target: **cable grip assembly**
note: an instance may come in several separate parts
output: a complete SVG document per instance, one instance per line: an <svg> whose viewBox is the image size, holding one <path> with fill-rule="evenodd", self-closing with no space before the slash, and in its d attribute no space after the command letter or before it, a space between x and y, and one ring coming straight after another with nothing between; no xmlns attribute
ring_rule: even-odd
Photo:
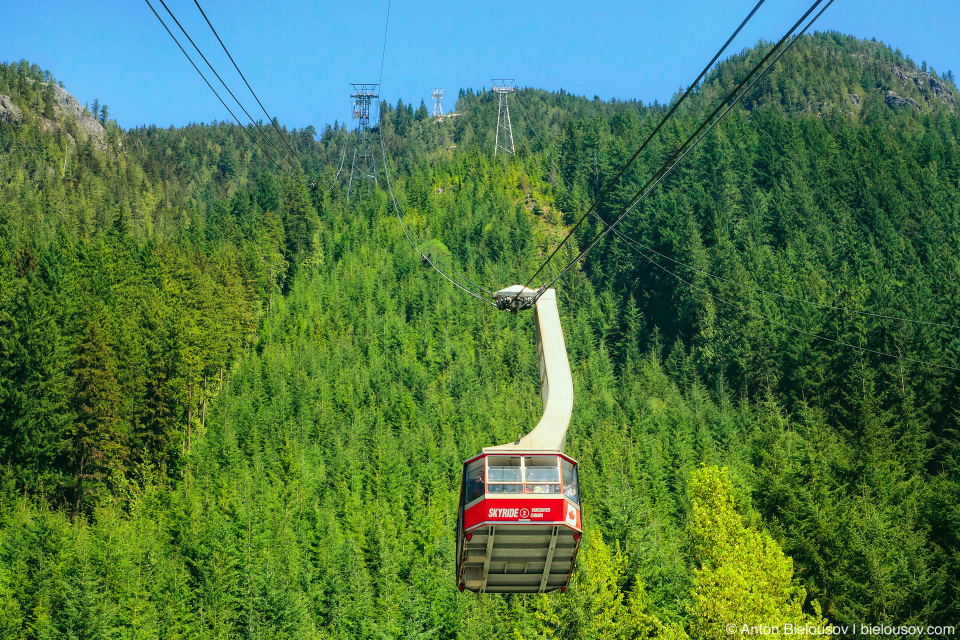
<svg viewBox="0 0 960 640"><path fill-rule="evenodd" d="M493 293L493 297L496 305L499 310L507 310L514 314L522 310L533 308L537 297L541 293L540 289L535 290L519 285L512 286Z"/></svg>

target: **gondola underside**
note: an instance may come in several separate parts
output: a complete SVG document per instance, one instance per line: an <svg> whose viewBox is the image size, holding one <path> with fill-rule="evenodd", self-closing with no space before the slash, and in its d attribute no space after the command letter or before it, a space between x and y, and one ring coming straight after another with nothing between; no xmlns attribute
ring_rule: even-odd
<svg viewBox="0 0 960 640"><path fill-rule="evenodd" d="M471 591L489 593L539 593L566 589L579 546L579 533L563 525L486 524L473 529L464 543L461 574L459 580L461 587Z"/></svg>

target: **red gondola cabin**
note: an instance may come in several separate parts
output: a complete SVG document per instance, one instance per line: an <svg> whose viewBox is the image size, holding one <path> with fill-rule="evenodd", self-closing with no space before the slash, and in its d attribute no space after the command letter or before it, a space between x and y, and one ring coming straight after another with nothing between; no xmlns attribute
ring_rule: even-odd
<svg viewBox="0 0 960 640"><path fill-rule="evenodd" d="M574 564L582 531L579 487L576 461L560 453L532 452L484 453L465 462L461 487L457 537L457 588L480 592L545 592L567 588Z"/></svg>

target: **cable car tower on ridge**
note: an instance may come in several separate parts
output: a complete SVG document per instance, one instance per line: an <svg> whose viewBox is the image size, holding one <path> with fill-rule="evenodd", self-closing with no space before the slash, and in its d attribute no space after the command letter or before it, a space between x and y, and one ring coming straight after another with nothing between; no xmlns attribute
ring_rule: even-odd
<svg viewBox="0 0 960 640"><path fill-rule="evenodd" d="M494 155L501 151L513 155L514 153L514 144L507 97L511 93L516 89L512 86L515 79L492 79L493 85L492 90L498 94L499 98L497 131L495 141L495 150Z"/></svg>
<svg viewBox="0 0 960 640"><path fill-rule="evenodd" d="M377 91L378 83L352 83L355 92L349 96L354 99L353 118L357 119L356 141L347 193L347 199L349 199L355 174L358 179L363 178L377 180L376 160L374 154L374 145L369 131L370 107L372 100L379 98Z"/></svg>

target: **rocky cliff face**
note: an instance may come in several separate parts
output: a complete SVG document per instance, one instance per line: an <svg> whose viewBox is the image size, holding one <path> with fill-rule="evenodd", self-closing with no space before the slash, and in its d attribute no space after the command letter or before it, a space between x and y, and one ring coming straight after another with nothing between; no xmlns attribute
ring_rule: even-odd
<svg viewBox="0 0 960 640"><path fill-rule="evenodd" d="M19 122L22 118L22 111L15 105L10 97L5 95L0 95L0 121Z"/></svg>
<svg viewBox="0 0 960 640"><path fill-rule="evenodd" d="M885 100L888 106L895 108L900 108L910 106L920 110L920 104L914 99L907 97L903 97L896 94L891 90L887 90L885 93Z"/></svg>
<svg viewBox="0 0 960 640"><path fill-rule="evenodd" d="M956 97L946 84L936 76L917 69L911 69L895 64L892 68L892 73L904 88L912 85L929 101L938 101L953 112L956 106ZM909 105L919 108L919 103L909 98L902 98L889 89L886 93L887 103L892 106L902 107Z"/></svg>
<svg viewBox="0 0 960 640"><path fill-rule="evenodd" d="M74 96L56 84L53 84L56 116L53 120L41 117L40 124L45 131L63 130L62 123L65 118L73 117L79 130L90 139L96 148L101 151L106 150L106 131L99 121L86 111ZM15 122L21 121L23 117L22 111L15 105L10 97L0 95L0 120ZM34 80L28 78L27 81L33 84ZM38 83L43 87L48 83Z"/></svg>
<svg viewBox="0 0 960 640"><path fill-rule="evenodd" d="M922 112L925 105L932 109L943 108L955 113L958 100L953 90L937 76L915 68L895 64L888 67L893 82L877 83L875 90L882 94L885 102L891 108L898 109L910 107ZM860 109L862 96L856 93L848 93L847 96L853 106ZM858 52L855 57L863 57Z"/></svg>
<svg viewBox="0 0 960 640"><path fill-rule="evenodd" d="M821 114L834 111L857 117L867 108L871 114L877 105L900 111L936 112L942 110L957 114L960 95L949 74L942 76L925 65L918 65L899 51L879 41L869 41L832 31L805 36L797 42L761 81L760 86L747 94L741 104L749 111L765 105L776 104L786 112ZM733 86L733 78L743 78L772 43L742 51L721 63L704 83L701 93L710 97L725 95Z"/></svg>
<svg viewBox="0 0 960 640"><path fill-rule="evenodd" d="M75 97L57 85L54 85L54 93L57 104L58 121L68 115L74 117L80 130L87 136L92 139L96 147L103 151L106 147L105 142L105 129L93 116L86 112Z"/></svg>

